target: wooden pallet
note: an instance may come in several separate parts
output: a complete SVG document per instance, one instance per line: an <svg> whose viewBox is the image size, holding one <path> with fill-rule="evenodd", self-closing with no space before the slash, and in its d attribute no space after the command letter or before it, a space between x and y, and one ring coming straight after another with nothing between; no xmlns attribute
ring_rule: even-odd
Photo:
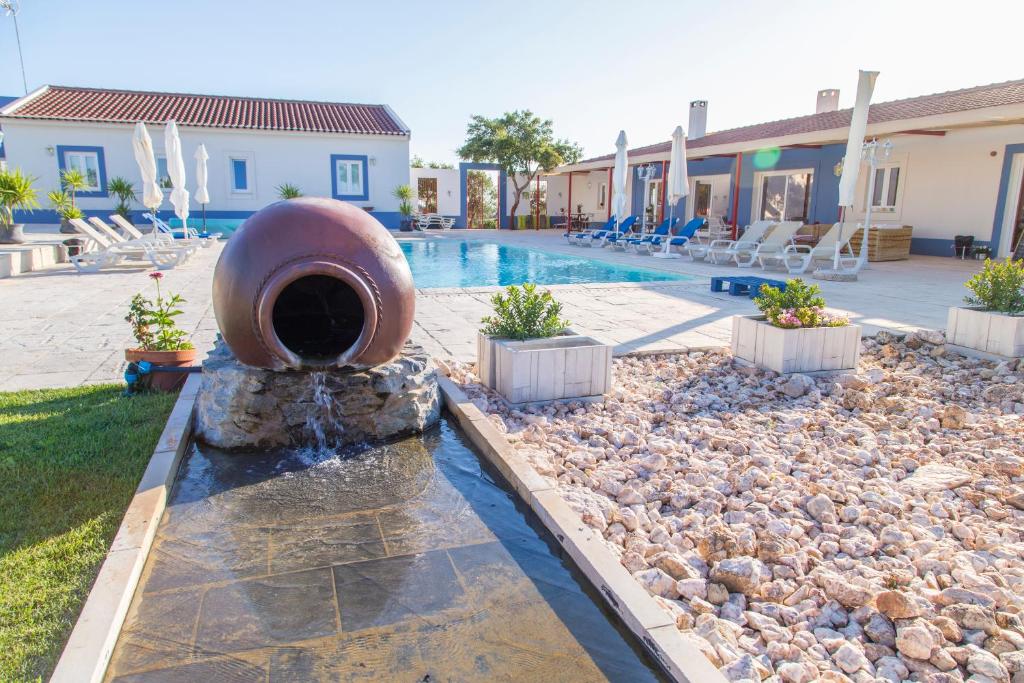
<svg viewBox="0 0 1024 683"><path fill-rule="evenodd" d="M912 226L887 227L871 226L868 235L868 262L904 260L909 258L912 238ZM858 229L850 241L851 247L858 256L863 238L862 229Z"/></svg>

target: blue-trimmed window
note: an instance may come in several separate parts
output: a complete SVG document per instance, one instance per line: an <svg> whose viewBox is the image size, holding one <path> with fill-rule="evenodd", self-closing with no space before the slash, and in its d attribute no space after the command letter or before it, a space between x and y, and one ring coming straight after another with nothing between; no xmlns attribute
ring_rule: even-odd
<svg viewBox="0 0 1024 683"><path fill-rule="evenodd" d="M241 193L246 193L250 191L249 186L248 160L244 158L231 158L230 162L231 166L231 188L232 192Z"/></svg>
<svg viewBox="0 0 1024 683"><path fill-rule="evenodd" d="M332 194L334 198L344 200L368 200L369 196L368 179L368 157L364 155L331 154Z"/></svg>
<svg viewBox="0 0 1024 683"><path fill-rule="evenodd" d="M103 147L83 146L57 146L57 153L58 167L61 172L72 170L80 171L85 179L87 186L75 194L80 197L107 197L107 182Z"/></svg>

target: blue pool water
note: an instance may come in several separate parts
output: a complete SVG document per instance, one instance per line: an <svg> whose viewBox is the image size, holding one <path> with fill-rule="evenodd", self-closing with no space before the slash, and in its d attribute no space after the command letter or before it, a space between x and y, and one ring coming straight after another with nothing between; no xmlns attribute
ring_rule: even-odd
<svg viewBox="0 0 1024 683"><path fill-rule="evenodd" d="M645 268L641 265L634 267L618 265L584 257L485 242L430 239L400 240L401 247L410 265L416 288L499 286L518 285L528 282L545 285L612 282L685 281L692 277ZM636 256L639 262L646 257Z"/></svg>

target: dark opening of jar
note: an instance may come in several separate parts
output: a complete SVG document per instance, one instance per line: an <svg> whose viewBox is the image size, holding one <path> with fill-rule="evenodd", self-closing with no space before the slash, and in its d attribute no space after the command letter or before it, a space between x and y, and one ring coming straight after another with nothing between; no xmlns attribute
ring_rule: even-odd
<svg viewBox="0 0 1024 683"><path fill-rule="evenodd" d="M295 280L287 285L280 293L273 306L272 321L274 330L283 345L305 360L318 361L334 359L349 349L361 335L364 326L365 316L363 305L355 290L342 280L326 275L308 275Z"/></svg>

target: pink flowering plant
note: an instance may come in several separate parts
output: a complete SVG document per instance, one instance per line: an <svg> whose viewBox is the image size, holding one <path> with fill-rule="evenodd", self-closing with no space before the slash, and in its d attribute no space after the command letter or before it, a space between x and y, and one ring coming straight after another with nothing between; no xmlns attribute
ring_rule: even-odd
<svg viewBox="0 0 1024 683"><path fill-rule="evenodd" d="M768 322L774 326L786 329L845 326L849 323L848 319L830 314L825 311L825 303L818 286L805 283L802 279L797 278L788 281L785 290L768 285L762 285L759 296L753 299L754 303L765 316Z"/></svg>
<svg viewBox="0 0 1024 683"><path fill-rule="evenodd" d="M136 294L131 301L128 314L125 319L130 324L139 349L145 351L176 351L194 348L188 339L187 333L177 327L175 318L184 312L178 307L185 301L178 293L164 298L159 285L164 274L155 271L148 276L156 282L156 296L155 301L145 297L140 293Z"/></svg>

